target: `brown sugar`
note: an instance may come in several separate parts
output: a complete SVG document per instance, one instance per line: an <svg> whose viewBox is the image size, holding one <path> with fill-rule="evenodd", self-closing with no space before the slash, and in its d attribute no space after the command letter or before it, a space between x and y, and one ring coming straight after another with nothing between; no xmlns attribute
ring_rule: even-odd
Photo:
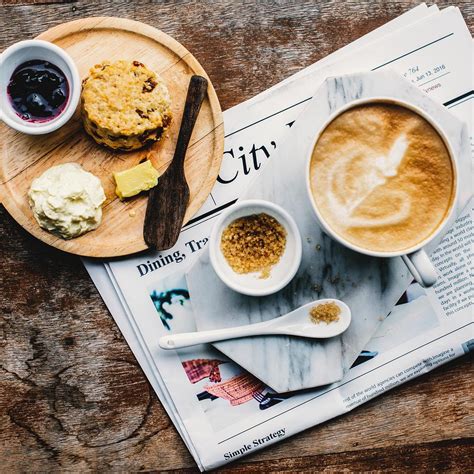
<svg viewBox="0 0 474 474"><path fill-rule="evenodd" d="M311 321L316 324L321 322L325 322L327 324L338 321L341 310L337 304L333 302L330 302L317 305L312 307L309 314Z"/></svg>
<svg viewBox="0 0 474 474"><path fill-rule="evenodd" d="M261 213L242 217L235 220L226 227L222 234L220 247L223 254L231 268L238 274L257 272L261 272L260 278L269 278L271 268L279 261L284 252L286 244L286 230L275 218L265 213Z"/></svg>

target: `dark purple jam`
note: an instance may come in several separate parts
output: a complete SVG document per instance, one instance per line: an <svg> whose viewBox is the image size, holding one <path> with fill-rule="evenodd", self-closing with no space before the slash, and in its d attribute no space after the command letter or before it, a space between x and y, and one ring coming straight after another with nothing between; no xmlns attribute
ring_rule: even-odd
<svg viewBox="0 0 474 474"><path fill-rule="evenodd" d="M43 60L32 60L23 63L15 69L8 85L7 91L13 108L22 119L29 122L45 122L51 120L61 114L67 103L69 92L69 87L68 82L63 72L55 65Z"/></svg>

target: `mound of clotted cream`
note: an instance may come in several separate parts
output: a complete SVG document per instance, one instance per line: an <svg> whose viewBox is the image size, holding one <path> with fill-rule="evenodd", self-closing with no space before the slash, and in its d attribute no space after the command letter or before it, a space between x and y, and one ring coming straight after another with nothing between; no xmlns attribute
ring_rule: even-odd
<svg viewBox="0 0 474 474"><path fill-rule="evenodd" d="M65 239L74 238L98 227L101 221L102 215L101 207L106 198L100 181L97 177L83 169L78 163L67 163L51 167L32 182L28 195L30 206L39 225L44 229L60 236Z"/></svg>

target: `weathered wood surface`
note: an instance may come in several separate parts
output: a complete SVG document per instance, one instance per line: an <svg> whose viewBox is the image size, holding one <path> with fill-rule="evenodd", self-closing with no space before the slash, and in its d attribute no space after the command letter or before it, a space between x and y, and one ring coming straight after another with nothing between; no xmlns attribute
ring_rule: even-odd
<svg viewBox="0 0 474 474"><path fill-rule="evenodd" d="M1 208L0 222L0 471L5 472L23 471L144 470L196 470L192 459L146 380L79 260L48 247L28 235ZM116 15L144 21L170 34L192 51L211 77L224 109L246 99L405 11L418 2L351 1L245 2L143 2L109 1L79 2L8 0L0 8L0 50L16 40L32 37L45 29L62 22L93 15ZM248 472L338 470L467 471L473 456L472 441L473 437L472 364L468 358L462 358L384 395L344 416L307 431L229 466L229 471ZM470 1L458 2L472 31L474 24L474 7Z"/></svg>

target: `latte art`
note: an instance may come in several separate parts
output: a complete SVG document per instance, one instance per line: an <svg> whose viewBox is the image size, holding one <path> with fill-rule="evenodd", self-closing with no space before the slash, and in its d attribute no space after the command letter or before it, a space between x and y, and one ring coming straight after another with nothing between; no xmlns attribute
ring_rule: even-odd
<svg viewBox="0 0 474 474"><path fill-rule="evenodd" d="M398 137L387 156L374 156L370 148L365 149L365 156L350 154L336 161L329 173L330 186L328 193L328 202L335 218L339 220L340 225L346 227L372 227L390 225L399 223L408 218L411 205L410 196L403 191L392 191L390 196L393 201L399 203L398 210L388 215L383 216L361 217L356 215L357 209L374 190L378 186L384 185L390 177L396 176L400 164L408 145L407 136L403 134ZM366 169L366 173L361 175L355 186L346 193L345 186L349 179L348 172L351 168L352 160L361 160L362 164Z"/></svg>
<svg viewBox="0 0 474 474"><path fill-rule="evenodd" d="M310 169L311 187L315 202L322 216L332 229L344 239L362 248L379 252L400 251L412 247L426 238L439 226L450 207L454 186L454 176L448 151L442 139L433 127L421 116L401 106L381 103L353 107L334 119L322 133L313 151Z"/></svg>

